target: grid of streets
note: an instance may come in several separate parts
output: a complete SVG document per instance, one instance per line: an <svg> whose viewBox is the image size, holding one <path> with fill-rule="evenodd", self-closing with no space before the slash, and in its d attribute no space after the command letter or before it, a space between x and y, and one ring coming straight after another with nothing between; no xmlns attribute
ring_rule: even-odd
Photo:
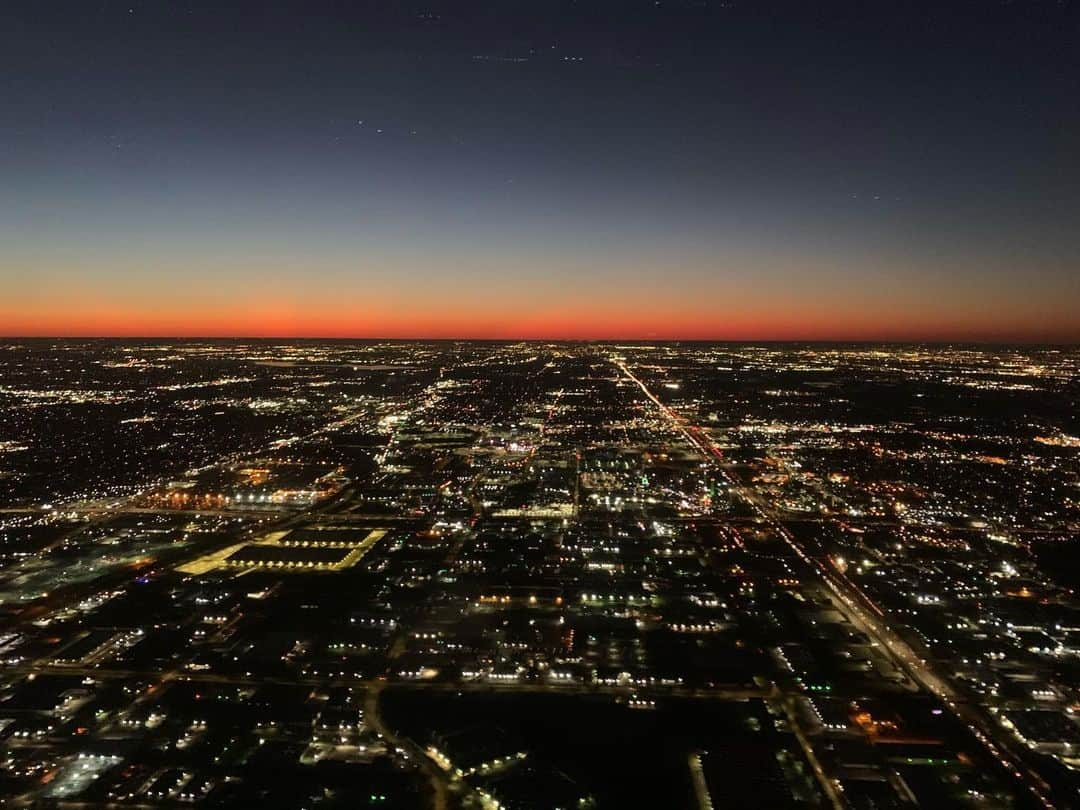
<svg viewBox="0 0 1080 810"><path fill-rule="evenodd" d="M13 807L847 807L1063 807L1080 806L1080 602L1075 595L1080 508L1080 351L1060 348L678 344L23 341L0 346L0 790Z"/></svg>

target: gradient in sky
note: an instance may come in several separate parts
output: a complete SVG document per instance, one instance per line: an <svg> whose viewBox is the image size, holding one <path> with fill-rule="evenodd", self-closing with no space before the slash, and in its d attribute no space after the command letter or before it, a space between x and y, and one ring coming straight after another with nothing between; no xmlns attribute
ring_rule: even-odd
<svg viewBox="0 0 1080 810"><path fill-rule="evenodd" d="M191 0L8 0L0 37L0 334L378 337L1079 340L1080 321L1080 22L1073 2L755 2L695 0L592 2L198 2Z"/></svg>

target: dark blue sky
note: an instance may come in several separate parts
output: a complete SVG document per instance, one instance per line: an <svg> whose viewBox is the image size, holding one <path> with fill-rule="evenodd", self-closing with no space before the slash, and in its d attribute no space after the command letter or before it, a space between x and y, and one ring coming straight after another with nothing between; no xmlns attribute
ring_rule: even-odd
<svg viewBox="0 0 1080 810"><path fill-rule="evenodd" d="M9 293L0 305L0 333L438 335L592 337L899 337L1080 339L1080 26L1075 2L590 2L416 3L20 2L7 2L0 30L0 279Z"/></svg>

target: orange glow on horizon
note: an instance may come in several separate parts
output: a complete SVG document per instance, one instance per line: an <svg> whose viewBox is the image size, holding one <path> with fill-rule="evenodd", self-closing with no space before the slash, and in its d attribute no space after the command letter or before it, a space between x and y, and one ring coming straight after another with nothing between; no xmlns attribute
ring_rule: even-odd
<svg viewBox="0 0 1080 810"><path fill-rule="evenodd" d="M0 335L11 337L439 339L632 340L955 341L1080 343L1080 318L1068 289L1044 285L1025 297L1006 284L961 284L951 274L926 274L912 281L905 266L881 265L865 277L820 260L779 253L752 257L686 261L651 254L586 262L509 255L472 262L464 255L444 256L427 266L392 257L357 266L278 260L186 264L179 260L85 260L76 266L10 264L12 282L0 302Z"/></svg>
<svg viewBox="0 0 1080 810"><path fill-rule="evenodd" d="M1080 340L1080 330L1075 323L1044 321L1037 326L1001 319L991 328L970 319L858 317L849 315L752 312L742 315L719 312L711 318L694 311L681 316L670 312L534 311L512 315L486 312L464 313L455 310L448 313L368 312L352 316L339 312L313 314L289 307L257 306L237 312L205 315L124 310L43 313L40 317L0 311L0 335L11 338L69 338L92 337L137 338L252 338L566 340L899 341L1002 341L1068 343Z"/></svg>
<svg viewBox="0 0 1080 810"><path fill-rule="evenodd" d="M404 276L379 283L347 279L335 286L316 276L268 274L265 282L238 283L222 272L214 284L205 279L169 287L144 276L126 282L95 283L96 272L62 286L27 273L18 280L23 293L0 300L0 335L10 337L225 338L643 340L981 341L1067 343L1080 341L1080 322L1064 297L1025 304L1005 296L942 288L847 285L839 292L792 277L786 283L764 280L750 284L717 278L688 283L623 279L615 283L585 275L556 276L533 273L520 279L497 275L470 281L445 272L422 284Z"/></svg>

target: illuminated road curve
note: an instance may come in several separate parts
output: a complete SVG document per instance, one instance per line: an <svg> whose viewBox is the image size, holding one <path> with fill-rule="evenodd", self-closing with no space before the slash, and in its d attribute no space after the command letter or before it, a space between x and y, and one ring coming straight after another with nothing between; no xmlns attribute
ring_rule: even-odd
<svg viewBox="0 0 1080 810"><path fill-rule="evenodd" d="M379 710L379 696L384 684L380 681L370 685L365 692L364 707L364 718L366 723L390 745L405 752L408 758L417 764L431 784L433 793L433 810L447 810L448 806L449 781L448 774L438 767L420 746L408 737L401 736L383 722Z"/></svg>

